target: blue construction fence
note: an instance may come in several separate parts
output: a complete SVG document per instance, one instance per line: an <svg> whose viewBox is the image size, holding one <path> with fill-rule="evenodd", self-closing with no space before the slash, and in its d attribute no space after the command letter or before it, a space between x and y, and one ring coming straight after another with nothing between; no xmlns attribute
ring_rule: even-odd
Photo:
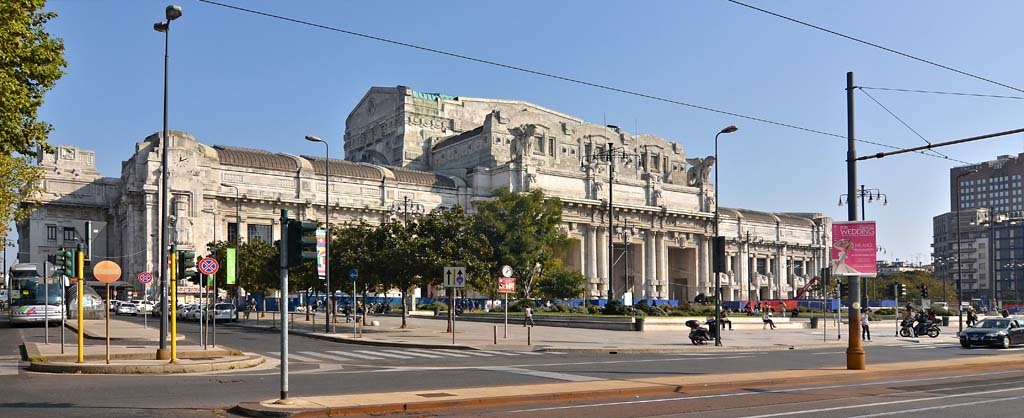
<svg viewBox="0 0 1024 418"><path fill-rule="evenodd" d="M256 311L280 311L278 298L263 295L249 294L238 307L239 311L246 309L252 301L256 301ZM289 311L294 311L299 307L304 307L310 304L320 306L326 303L326 295L321 293L309 296L308 303L306 294L295 294L288 298L288 305ZM482 309L491 300L484 298L460 298L455 300L456 307L473 310ZM357 298L359 302L373 305L386 304L394 306L401 306L401 300L399 296L391 297L371 296L365 299L361 297ZM583 306L587 304L591 306L606 307L608 299L594 299L584 302L583 298L553 302L566 304L571 307ZM635 306L645 300L649 306L664 306L679 307L679 300L638 299L633 301ZM445 297L431 298L420 297L416 299L416 305L427 305L439 302L446 305L450 303L450 299ZM347 304L351 306L353 302L351 296L346 294L336 298L339 309ZM544 305L546 301L536 300L535 304L539 307ZM495 299L499 301L504 299Z"/></svg>

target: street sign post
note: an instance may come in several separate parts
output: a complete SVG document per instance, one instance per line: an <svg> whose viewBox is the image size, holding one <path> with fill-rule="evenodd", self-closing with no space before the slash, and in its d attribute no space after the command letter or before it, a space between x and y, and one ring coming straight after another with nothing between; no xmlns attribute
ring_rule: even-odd
<svg viewBox="0 0 1024 418"><path fill-rule="evenodd" d="M351 308L353 315L353 337L357 339L357 327L359 322L358 307L356 297L356 283L358 279L358 270L355 268L351 268L348 273L348 277L351 282L353 287L352 294L352 304ZM364 311L364 316L366 314Z"/></svg>
<svg viewBox="0 0 1024 418"><path fill-rule="evenodd" d="M219 269L219 263L215 259L208 257L201 259L199 265L199 269L203 274L212 275L216 273Z"/></svg>
<svg viewBox="0 0 1024 418"><path fill-rule="evenodd" d="M467 274L465 267L444 267L443 277L445 288L451 288L449 309L449 313L452 335L452 343L455 344L455 299L456 289L465 287Z"/></svg>
<svg viewBox="0 0 1024 418"><path fill-rule="evenodd" d="M147 285L152 282L153 278L152 274L148 272L140 272L137 277L139 283L144 284L142 285Z"/></svg>
<svg viewBox="0 0 1024 418"><path fill-rule="evenodd" d="M499 283L498 292L504 294L505 321L504 322L504 338L507 338L508 320L508 294L515 292L516 279L507 276L499 278ZM511 268L505 265L502 270L502 274L505 275L507 271L510 275L511 271Z"/></svg>
<svg viewBox="0 0 1024 418"><path fill-rule="evenodd" d="M93 274L95 278L106 285L106 300L110 301L110 283L116 282L121 277L121 267L116 263L109 260L103 260L96 264L93 269ZM109 322L110 310L105 308L106 314L106 352L105 354L106 364L110 364L110 337Z"/></svg>
<svg viewBox="0 0 1024 418"><path fill-rule="evenodd" d="M327 271L327 259L326 236L326 229L318 229L315 232L316 242L317 273L321 280L326 279Z"/></svg>

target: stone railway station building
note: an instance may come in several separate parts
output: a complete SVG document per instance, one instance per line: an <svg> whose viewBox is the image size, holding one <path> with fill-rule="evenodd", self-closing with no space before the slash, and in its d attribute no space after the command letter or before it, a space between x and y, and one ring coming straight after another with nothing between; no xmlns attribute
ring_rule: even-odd
<svg viewBox="0 0 1024 418"><path fill-rule="evenodd" d="M601 126L524 101L460 97L420 92L404 86L371 88L346 118L343 160L237 147L208 145L184 131L169 132L171 242L203 251L214 240L279 240L279 209L287 209L300 219L324 219L325 203L331 207L332 224L362 218L374 223L403 215L392 208L406 198L429 209L461 205L472 213L475 204L501 188L519 193L538 189L563 201L562 229L574 239L565 264L586 276L588 298L606 298L610 286L617 298L631 290L635 298L692 301L697 294L712 294L711 245L716 195L709 177L715 158L688 158L682 145L651 134L630 134L614 126ZM28 262L41 262L58 247L71 245L83 236L85 220L93 222L93 258L110 258L122 265L127 285L141 288L134 278L140 271L158 272L160 141L159 132L136 143L118 178L103 177L95 168L95 152L71 146L58 146L54 154L41 154L37 163L45 169L43 192L30 217L18 223L20 249L30 254ZM724 300L753 300L793 297L824 265L825 243L830 243L831 219L817 213L773 213L722 207L720 233L727 237L728 273L721 278ZM609 162L599 157L610 145L634 156L614 159L613 200L615 230L608 230ZM629 276L621 259L610 272L608 257L618 258L628 246ZM325 176L330 172L330 202L325 202ZM615 240L614 253L608 254L608 238ZM240 220L236 220L236 205L240 205Z"/></svg>

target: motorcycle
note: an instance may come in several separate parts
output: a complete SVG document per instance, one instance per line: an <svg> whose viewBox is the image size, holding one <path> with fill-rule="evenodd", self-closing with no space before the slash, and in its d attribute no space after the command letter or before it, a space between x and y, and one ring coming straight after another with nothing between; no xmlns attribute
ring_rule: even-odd
<svg viewBox="0 0 1024 418"><path fill-rule="evenodd" d="M691 329L688 337L693 345L703 345L713 340L712 335L708 328L704 327L700 321L694 320L688 320L684 324ZM713 328L715 321L712 317L705 323Z"/></svg>
<svg viewBox="0 0 1024 418"><path fill-rule="evenodd" d="M940 334L939 321L930 321L924 325L918 335L924 334L932 338L937 338ZM914 334L913 320L904 319L901 323L900 336L905 337L912 337Z"/></svg>

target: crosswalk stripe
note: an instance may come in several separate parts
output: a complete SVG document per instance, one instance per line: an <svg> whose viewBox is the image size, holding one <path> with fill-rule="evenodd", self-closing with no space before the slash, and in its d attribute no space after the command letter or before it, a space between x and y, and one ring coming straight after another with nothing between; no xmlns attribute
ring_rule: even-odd
<svg viewBox="0 0 1024 418"><path fill-rule="evenodd" d="M408 355L417 357L428 358L439 358L443 357L441 356L430 354L421 353L406 350L402 351L396 351L401 353L404 355ZM393 350L389 351L387 352L397 352Z"/></svg>
<svg viewBox="0 0 1024 418"><path fill-rule="evenodd" d="M319 362L320 360L292 353L289 353L289 360L304 362ZM280 359L280 352L269 352L265 354Z"/></svg>
<svg viewBox="0 0 1024 418"><path fill-rule="evenodd" d="M0 376L5 375L17 375L19 372L19 365L16 361L15 363L4 363L0 364Z"/></svg>
<svg viewBox="0 0 1024 418"><path fill-rule="evenodd" d="M532 355L536 355L555 354L563 354L565 353L549 352L541 352L523 351L517 352L521 354Z"/></svg>
<svg viewBox="0 0 1024 418"><path fill-rule="evenodd" d="M516 356L520 355L518 353L499 351L483 350L479 350L479 352L505 356Z"/></svg>
<svg viewBox="0 0 1024 418"><path fill-rule="evenodd" d="M383 358L372 355L360 354L351 352L335 351L328 351L328 353L335 354L341 356L352 357L361 359L374 360L383 360Z"/></svg>
<svg viewBox="0 0 1024 418"><path fill-rule="evenodd" d="M332 360L339 361L350 361L351 359L349 358L336 356L328 354L315 352L304 351L303 354L315 357ZM321 359L316 361L322 361Z"/></svg>
<svg viewBox="0 0 1024 418"><path fill-rule="evenodd" d="M460 357L464 358L469 356L464 354L452 352L447 352L440 350L411 349L407 349L406 351L413 352L424 352L432 354L436 354L444 356L456 357Z"/></svg>
<svg viewBox="0 0 1024 418"><path fill-rule="evenodd" d="M495 355L472 350L457 350L443 349L438 351L453 352L461 354L466 354L471 356L486 357L492 357Z"/></svg>
<svg viewBox="0 0 1024 418"><path fill-rule="evenodd" d="M368 354L374 356L382 356L392 358L405 359L412 358L412 357L405 355L391 353L382 351L360 350L354 350L354 352Z"/></svg>

